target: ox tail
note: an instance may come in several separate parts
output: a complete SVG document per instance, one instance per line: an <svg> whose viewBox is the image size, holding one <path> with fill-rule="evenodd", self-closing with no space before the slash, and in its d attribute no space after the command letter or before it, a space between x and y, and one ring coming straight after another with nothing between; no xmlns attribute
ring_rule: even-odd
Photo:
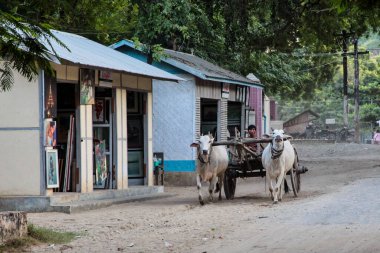
<svg viewBox="0 0 380 253"><path fill-rule="evenodd" d="M289 191L289 187L287 183L287 181L288 180L284 179L284 187L285 193L288 193Z"/></svg>

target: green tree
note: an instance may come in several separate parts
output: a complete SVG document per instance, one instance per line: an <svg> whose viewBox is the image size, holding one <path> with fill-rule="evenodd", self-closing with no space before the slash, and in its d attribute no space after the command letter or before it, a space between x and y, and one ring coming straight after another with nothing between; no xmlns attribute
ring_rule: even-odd
<svg viewBox="0 0 380 253"><path fill-rule="evenodd" d="M54 51L48 49L51 48L50 40L54 40L63 46L65 46L50 32L50 28L47 24L25 23L23 19L2 11L0 11L0 55L1 59L0 66L0 92L10 90L14 82L12 68L18 71L30 81L37 75L40 69L44 69L48 74L52 75L53 73L49 60L52 54L56 55Z"/></svg>

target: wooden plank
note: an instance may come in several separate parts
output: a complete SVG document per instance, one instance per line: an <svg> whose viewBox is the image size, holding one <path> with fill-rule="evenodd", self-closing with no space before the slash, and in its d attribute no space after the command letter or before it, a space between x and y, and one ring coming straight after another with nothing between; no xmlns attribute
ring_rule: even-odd
<svg viewBox="0 0 380 253"><path fill-rule="evenodd" d="M66 153L66 161L64 175L64 179L63 192L65 192L69 190L70 188L70 175L71 165L73 150L72 146L73 146L74 127L74 119L73 115L70 115L70 124L68 134L67 146Z"/></svg>
<svg viewBox="0 0 380 253"><path fill-rule="evenodd" d="M223 141L215 142L212 144L213 146L226 145L241 145L255 143L268 143L272 142L273 138L264 138L260 139L252 138L242 138L244 139L237 140ZM287 136L282 139L286 140L291 140L292 138L291 136Z"/></svg>

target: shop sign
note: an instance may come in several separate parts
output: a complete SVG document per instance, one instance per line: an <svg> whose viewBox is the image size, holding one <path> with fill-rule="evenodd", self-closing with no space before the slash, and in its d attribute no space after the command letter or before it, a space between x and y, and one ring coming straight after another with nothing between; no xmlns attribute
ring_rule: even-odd
<svg viewBox="0 0 380 253"><path fill-rule="evenodd" d="M228 83L223 83L222 86L222 98L227 98L228 100L230 91L229 85Z"/></svg>
<svg viewBox="0 0 380 253"><path fill-rule="evenodd" d="M99 86L103 87L107 87L112 88L112 81L113 83L112 76L112 72L110 71L99 71Z"/></svg>

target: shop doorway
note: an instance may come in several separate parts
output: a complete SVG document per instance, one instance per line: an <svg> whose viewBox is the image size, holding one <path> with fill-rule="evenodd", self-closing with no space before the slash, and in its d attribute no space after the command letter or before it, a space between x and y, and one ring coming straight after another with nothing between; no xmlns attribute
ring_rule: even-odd
<svg viewBox="0 0 380 253"><path fill-rule="evenodd" d="M116 187L114 184L116 180L112 180L115 176L115 166L113 163L113 121L112 98L112 89L106 88L97 88L95 90L95 103L93 106L93 136L94 158L93 181L93 189L111 189Z"/></svg>
<svg viewBox="0 0 380 253"><path fill-rule="evenodd" d="M79 188L79 171L76 158L76 133L75 129L76 111L76 95L77 85L72 83L57 83L57 112L56 125L58 157L58 165L59 187L53 191L66 192L76 192Z"/></svg>
<svg viewBox="0 0 380 253"><path fill-rule="evenodd" d="M129 91L127 93L127 123L128 145L128 185L144 185L145 170L144 161L144 115L145 107L143 106L144 102L144 94L139 92Z"/></svg>

